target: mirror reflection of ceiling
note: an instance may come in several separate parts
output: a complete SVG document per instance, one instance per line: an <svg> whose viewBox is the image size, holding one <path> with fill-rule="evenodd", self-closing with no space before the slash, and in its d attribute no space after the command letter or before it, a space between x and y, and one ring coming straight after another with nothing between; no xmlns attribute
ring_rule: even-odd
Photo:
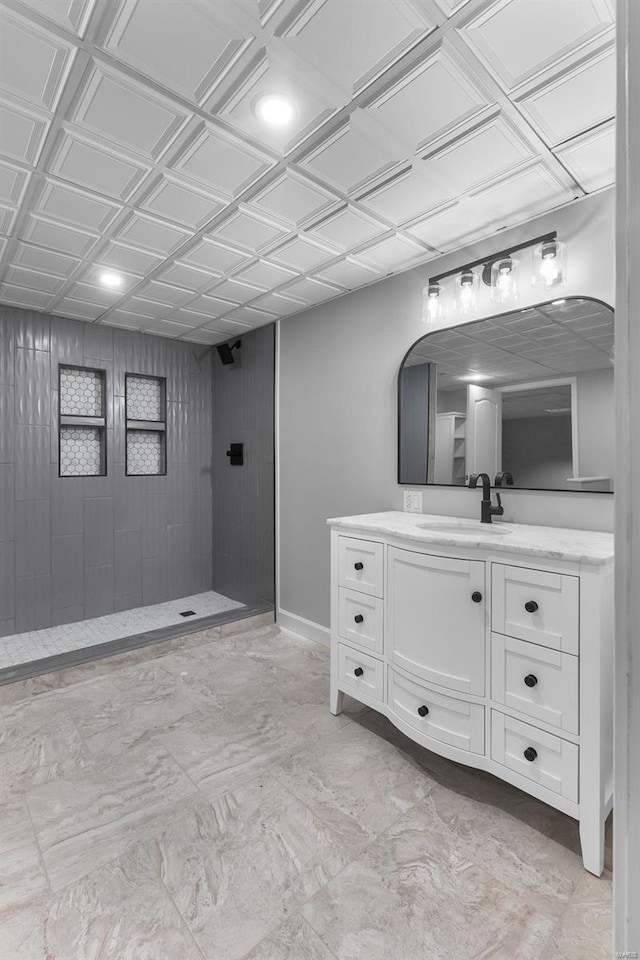
<svg viewBox="0 0 640 960"><path fill-rule="evenodd" d="M571 386L549 385L548 387L535 389L506 392L502 395L502 420L508 420L557 416L570 416L572 411Z"/></svg>
<svg viewBox="0 0 640 960"><path fill-rule="evenodd" d="M405 362L408 366L432 361L437 364L439 390L462 389L467 383L477 383L487 387L548 379L556 375L571 375L609 367L612 363L614 343L614 311L609 307L595 301L576 298L519 310L515 312L433 332L417 342Z"/></svg>
<svg viewBox="0 0 640 960"><path fill-rule="evenodd" d="M202 343L215 343L429 260L611 185L614 180L615 0L222 0L0 0L0 303ZM255 114L262 97L275 92L289 96L294 112L289 124L272 127ZM120 271L120 287L102 285L99 278L104 270Z"/></svg>

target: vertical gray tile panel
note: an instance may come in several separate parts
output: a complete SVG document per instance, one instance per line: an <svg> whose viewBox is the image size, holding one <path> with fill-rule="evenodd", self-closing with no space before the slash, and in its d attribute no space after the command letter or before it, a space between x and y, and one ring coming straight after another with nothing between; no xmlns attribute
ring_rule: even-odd
<svg viewBox="0 0 640 960"><path fill-rule="evenodd" d="M113 564L114 528L114 510L112 498L84 499L84 559L85 567L102 567Z"/></svg>
<svg viewBox="0 0 640 960"><path fill-rule="evenodd" d="M51 317L50 335L51 381L52 389L56 389L58 381L58 366L68 364L79 366L83 366L83 341L85 322L77 321L60 317Z"/></svg>
<svg viewBox="0 0 640 960"><path fill-rule="evenodd" d="M43 628L51 626L52 621L51 602L51 579L50 575L36 577L22 578L16 578L16 632L20 633Z"/></svg>
<svg viewBox="0 0 640 960"><path fill-rule="evenodd" d="M15 415L14 397L15 395L14 385L0 384L0 463L14 463Z"/></svg>
<svg viewBox="0 0 640 960"><path fill-rule="evenodd" d="M84 611L84 604L66 608L59 610L52 609L52 626L57 626L80 621L85 618Z"/></svg>
<svg viewBox="0 0 640 960"><path fill-rule="evenodd" d="M137 596L137 604L142 605L142 566L141 529L115 531L114 553L115 559L115 599L127 596Z"/></svg>
<svg viewBox="0 0 640 960"><path fill-rule="evenodd" d="M0 384L5 385L10 385L14 383L15 330L15 321L12 309L7 307L2 307L0 314Z"/></svg>
<svg viewBox="0 0 640 960"><path fill-rule="evenodd" d="M0 542L0 621L13 620L15 613L15 574L14 543L10 541Z"/></svg>
<svg viewBox="0 0 640 960"><path fill-rule="evenodd" d="M142 529L142 516L143 478L126 477L124 471L117 468L114 478L114 516L115 530Z"/></svg>
<svg viewBox="0 0 640 960"><path fill-rule="evenodd" d="M186 524L168 526L168 551L169 593L172 598L190 595L192 582L195 578L194 571L194 558L190 548L190 525Z"/></svg>
<svg viewBox="0 0 640 960"><path fill-rule="evenodd" d="M114 328L98 324L85 323L83 326L83 354L86 363L86 358L93 358L97 360L102 360L113 361L114 357Z"/></svg>
<svg viewBox="0 0 640 960"><path fill-rule="evenodd" d="M14 468L12 464L4 463L0 463L0 541L13 540L15 536L14 478Z"/></svg>
<svg viewBox="0 0 640 960"><path fill-rule="evenodd" d="M162 602L168 598L168 562L166 557L161 558L143 559L142 566L143 592L143 604L146 605Z"/></svg>
<svg viewBox="0 0 640 960"><path fill-rule="evenodd" d="M51 528L52 536L66 536L83 533L84 523L84 479L76 477L59 477L57 463L51 465Z"/></svg>
<svg viewBox="0 0 640 960"><path fill-rule="evenodd" d="M47 352L17 348L15 360L15 420L17 424L49 425L51 416L51 403L50 358Z"/></svg>
<svg viewBox="0 0 640 960"><path fill-rule="evenodd" d="M166 494L150 494L142 496L142 559L149 559L167 556L167 523L168 499Z"/></svg>
<svg viewBox="0 0 640 960"><path fill-rule="evenodd" d="M84 579L84 614L87 619L103 616L114 612L114 572L113 565L105 565L85 568Z"/></svg>
<svg viewBox="0 0 640 960"><path fill-rule="evenodd" d="M54 611L77 606L82 606L84 599L84 585L83 581L84 563L84 548L82 535L60 537L53 537L51 543L52 589L52 607Z"/></svg>
<svg viewBox="0 0 640 960"><path fill-rule="evenodd" d="M11 619L12 620L4 620L0 621L0 638L4 637L11 636L16 633L15 620Z"/></svg>
<svg viewBox="0 0 640 960"><path fill-rule="evenodd" d="M40 501L23 501L16 503L15 524L15 538L16 550L15 554L16 578L37 577L51 572L50 504L48 500Z"/></svg>
<svg viewBox="0 0 640 960"><path fill-rule="evenodd" d="M14 318L15 332L15 347L45 351L49 351L50 343L50 317L38 312L14 308L11 312Z"/></svg>
<svg viewBox="0 0 640 960"><path fill-rule="evenodd" d="M15 457L16 501L49 499L49 487L50 453L49 442L50 428L46 426L25 425L17 424L15 428Z"/></svg>
<svg viewBox="0 0 640 960"><path fill-rule="evenodd" d="M190 413L189 404L170 402L167 406L167 461L173 464L189 461L189 429Z"/></svg>

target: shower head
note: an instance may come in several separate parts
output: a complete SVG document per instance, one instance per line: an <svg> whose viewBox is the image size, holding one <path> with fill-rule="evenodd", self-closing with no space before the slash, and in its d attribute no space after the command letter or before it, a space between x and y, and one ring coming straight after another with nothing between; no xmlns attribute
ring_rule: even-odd
<svg viewBox="0 0 640 960"><path fill-rule="evenodd" d="M241 340L238 340L231 344L227 343L221 344L216 346L220 359L223 365L229 365L235 363L235 358L232 350L241 348Z"/></svg>

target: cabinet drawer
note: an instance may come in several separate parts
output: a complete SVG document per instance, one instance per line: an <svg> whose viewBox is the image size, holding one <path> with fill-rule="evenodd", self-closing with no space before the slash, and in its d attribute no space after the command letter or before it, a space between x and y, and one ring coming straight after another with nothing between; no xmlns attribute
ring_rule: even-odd
<svg viewBox="0 0 640 960"><path fill-rule="evenodd" d="M339 687L351 693L357 700L361 694L365 694L369 699L375 699L382 704L384 700L384 667L383 662L343 644L338 644L338 673Z"/></svg>
<svg viewBox="0 0 640 960"><path fill-rule="evenodd" d="M484 754L484 707L438 692L424 685L415 683L389 668L388 673L388 705L398 718L428 737L471 753Z"/></svg>
<svg viewBox="0 0 640 960"><path fill-rule="evenodd" d="M491 755L494 760L522 776L571 801L578 803L578 767L579 749L577 745L540 730L533 726L493 710L491 720Z"/></svg>
<svg viewBox="0 0 640 960"><path fill-rule="evenodd" d="M541 721L575 734L579 732L579 672L578 657L498 634L492 634L492 699Z"/></svg>
<svg viewBox="0 0 640 960"><path fill-rule="evenodd" d="M383 650L383 600L354 591L340 588L338 614L340 636L347 640L372 652L382 654Z"/></svg>
<svg viewBox="0 0 640 960"><path fill-rule="evenodd" d="M345 537L339 537L339 585L371 596L383 597L383 567L384 545L378 542Z"/></svg>
<svg viewBox="0 0 640 960"><path fill-rule="evenodd" d="M498 564L493 564L492 629L496 632L573 654L579 654L579 579L575 577Z"/></svg>

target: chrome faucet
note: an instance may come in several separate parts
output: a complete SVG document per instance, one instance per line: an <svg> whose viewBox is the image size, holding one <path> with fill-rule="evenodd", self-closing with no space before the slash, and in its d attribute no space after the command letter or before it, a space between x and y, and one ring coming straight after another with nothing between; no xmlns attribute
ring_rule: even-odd
<svg viewBox="0 0 640 960"><path fill-rule="evenodd" d="M504 512L501 502L500 494L496 492L497 502L497 506L494 506L491 501L491 482L488 474L485 472L471 475L469 479L469 487L473 489L477 487L478 481L482 482L483 497L481 503L481 523L492 523L492 516L502 516Z"/></svg>

